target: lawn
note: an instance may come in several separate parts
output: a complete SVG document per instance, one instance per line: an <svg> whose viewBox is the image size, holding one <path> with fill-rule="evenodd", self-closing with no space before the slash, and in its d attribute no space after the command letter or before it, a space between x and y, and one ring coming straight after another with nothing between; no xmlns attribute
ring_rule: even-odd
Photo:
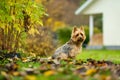
<svg viewBox="0 0 120 80"><path fill-rule="evenodd" d="M77 56L77 59L86 60L89 58L91 58L97 60L106 60L111 61L115 63L120 63L120 50L87 50L83 49L82 53Z"/></svg>

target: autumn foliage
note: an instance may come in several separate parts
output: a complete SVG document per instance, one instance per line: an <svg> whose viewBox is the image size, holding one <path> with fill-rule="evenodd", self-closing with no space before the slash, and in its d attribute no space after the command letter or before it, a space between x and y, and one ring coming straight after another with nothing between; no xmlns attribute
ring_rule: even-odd
<svg viewBox="0 0 120 80"><path fill-rule="evenodd" d="M45 15L45 10L41 3L38 4L36 1L30 0L19 0L21 1L15 0L0 0L0 49L3 50L7 50L7 52L11 52L22 51L25 49L26 40L28 33L30 34L39 33L36 28L37 27L41 25L43 25L42 20L43 15Z"/></svg>

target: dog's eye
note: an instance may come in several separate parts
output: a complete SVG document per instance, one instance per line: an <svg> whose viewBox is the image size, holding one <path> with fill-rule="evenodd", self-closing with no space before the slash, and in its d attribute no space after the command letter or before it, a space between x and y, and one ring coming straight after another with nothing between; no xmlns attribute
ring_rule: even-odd
<svg viewBox="0 0 120 80"><path fill-rule="evenodd" d="M79 34L75 35L78 36L79 36Z"/></svg>
<svg viewBox="0 0 120 80"><path fill-rule="evenodd" d="M80 33L81 36L84 36L82 35L84 34Z"/></svg>

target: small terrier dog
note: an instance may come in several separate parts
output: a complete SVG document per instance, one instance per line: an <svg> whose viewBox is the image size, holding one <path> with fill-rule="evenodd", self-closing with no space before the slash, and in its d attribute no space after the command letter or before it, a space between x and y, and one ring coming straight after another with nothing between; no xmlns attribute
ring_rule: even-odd
<svg viewBox="0 0 120 80"><path fill-rule="evenodd" d="M61 59L74 58L81 49L82 49L82 45L86 38L84 28L83 26L79 28L75 27L73 27L72 34L71 35L71 39L66 43L62 46L57 49L56 50L52 57L52 59Z"/></svg>

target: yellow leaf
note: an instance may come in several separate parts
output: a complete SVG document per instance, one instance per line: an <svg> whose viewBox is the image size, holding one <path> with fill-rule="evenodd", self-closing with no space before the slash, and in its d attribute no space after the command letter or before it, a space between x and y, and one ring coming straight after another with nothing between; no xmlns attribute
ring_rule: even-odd
<svg viewBox="0 0 120 80"><path fill-rule="evenodd" d="M1 27L0 25L0 28L5 29L5 23L0 23Z"/></svg>
<svg viewBox="0 0 120 80"><path fill-rule="evenodd" d="M19 32L21 31L21 27L20 29L19 24L14 24L15 29Z"/></svg>
<svg viewBox="0 0 120 80"><path fill-rule="evenodd" d="M33 75L28 75L24 77L24 80L37 80L37 78Z"/></svg>
<svg viewBox="0 0 120 80"><path fill-rule="evenodd" d="M36 21L42 26L43 26L43 22L41 21Z"/></svg>
<svg viewBox="0 0 120 80"><path fill-rule="evenodd" d="M50 76L55 74L56 72L54 70L51 70L44 72L45 77L46 76Z"/></svg>
<svg viewBox="0 0 120 80"><path fill-rule="evenodd" d="M17 76L21 73L18 72L14 72L12 74L15 76Z"/></svg>
<svg viewBox="0 0 120 80"><path fill-rule="evenodd" d="M52 20L54 19L50 18L47 20L47 24L52 24L50 23L54 21Z"/></svg>
<svg viewBox="0 0 120 80"><path fill-rule="evenodd" d="M112 80L111 77L112 76L101 75L100 78L102 80Z"/></svg>
<svg viewBox="0 0 120 80"><path fill-rule="evenodd" d="M22 62L28 62L28 59L26 58L22 58Z"/></svg>
<svg viewBox="0 0 120 80"><path fill-rule="evenodd" d="M3 71L1 71L1 75L6 76L7 76L7 73Z"/></svg>
<svg viewBox="0 0 120 80"><path fill-rule="evenodd" d="M15 22L15 15L12 15L11 17Z"/></svg>
<svg viewBox="0 0 120 80"><path fill-rule="evenodd" d="M36 29L35 28L35 33L38 34L40 34L40 32Z"/></svg>
<svg viewBox="0 0 120 80"><path fill-rule="evenodd" d="M35 32L35 29L33 28L31 28L28 33L34 36Z"/></svg>
<svg viewBox="0 0 120 80"><path fill-rule="evenodd" d="M96 72L96 69L90 69L86 71L86 75L91 75Z"/></svg>

